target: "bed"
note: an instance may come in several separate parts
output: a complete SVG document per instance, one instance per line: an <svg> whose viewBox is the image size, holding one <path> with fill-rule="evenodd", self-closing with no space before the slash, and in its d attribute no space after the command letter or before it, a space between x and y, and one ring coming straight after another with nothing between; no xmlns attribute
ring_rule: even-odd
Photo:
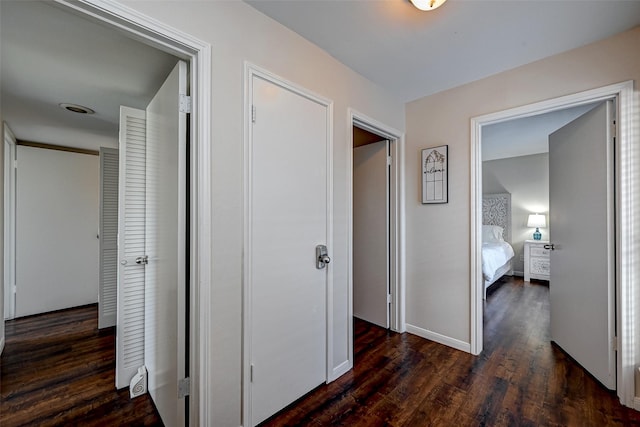
<svg viewBox="0 0 640 427"><path fill-rule="evenodd" d="M499 194L487 194L483 196L482 257L482 265L484 284L484 290L483 295L486 300L487 288L499 279L506 274L510 275L513 273L512 268L512 260L515 254L511 244L511 193L501 193Z"/></svg>

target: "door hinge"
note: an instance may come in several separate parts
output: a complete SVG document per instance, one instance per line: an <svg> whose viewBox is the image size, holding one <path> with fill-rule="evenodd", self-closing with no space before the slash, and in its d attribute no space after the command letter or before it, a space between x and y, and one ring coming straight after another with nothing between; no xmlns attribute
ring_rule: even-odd
<svg viewBox="0 0 640 427"><path fill-rule="evenodd" d="M250 382L253 382L253 378L254 366L252 363L250 366Z"/></svg>
<svg viewBox="0 0 640 427"><path fill-rule="evenodd" d="M392 303L392 296L393 295L389 294L387 296L387 302L388 304Z"/></svg>
<svg viewBox="0 0 640 427"><path fill-rule="evenodd" d="M387 156L387 166L391 166L392 164L392 156Z"/></svg>
<svg viewBox="0 0 640 427"><path fill-rule="evenodd" d="M19 161L15 160L13 162L13 166L16 170L18 167L18 162Z"/></svg>
<svg viewBox="0 0 640 427"><path fill-rule="evenodd" d="M615 335L612 339L612 347L613 351L618 351L619 349L618 337L616 336Z"/></svg>
<svg viewBox="0 0 640 427"><path fill-rule="evenodd" d="M15 295L17 291L17 286L14 284L10 286L11 293Z"/></svg>
<svg viewBox="0 0 640 427"><path fill-rule="evenodd" d="M188 113L188 114L192 112L192 100L191 96L180 94L179 101L179 112L182 113Z"/></svg>
<svg viewBox="0 0 640 427"><path fill-rule="evenodd" d="M255 105L252 105L251 110L251 119L252 123L255 123L256 121L256 109Z"/></svg>
<svg viewBox="0 0 640 427"><path fill-rule="evenodd" d="M190 379L191 378L187 377L182 379L178 382L178 398L183 398L190 395Z"/></svg>

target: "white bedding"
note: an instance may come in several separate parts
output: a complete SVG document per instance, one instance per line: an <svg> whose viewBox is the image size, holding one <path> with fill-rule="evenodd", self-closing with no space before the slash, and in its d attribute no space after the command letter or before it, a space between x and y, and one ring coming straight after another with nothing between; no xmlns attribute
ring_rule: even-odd
<svg viewBox="0 0 640 427"><path fill-rule="evenodd" d="M484 279L490 281L495 277L497 271L514 257L515 253L511 245L504 241L497 242L484 242L482 246L482 266Z"/></svg>

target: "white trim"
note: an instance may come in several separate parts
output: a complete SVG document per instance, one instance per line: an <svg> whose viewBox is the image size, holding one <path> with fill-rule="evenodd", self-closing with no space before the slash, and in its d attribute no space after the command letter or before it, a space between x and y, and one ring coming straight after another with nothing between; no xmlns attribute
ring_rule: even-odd
<svg viewBox="0 0 640 427"><path fill-rule="evenodd" d="M634 206L638 197L637 192L638 185L637 138L633 120L633 80L594 89L472 118L470 147L471 155L470 171L471 175L471 273L470 283L471 305L471 354L479 354L482 350L483 317L482 290L480 284L482 279L480 237L482 215L481 138L482 127L514 119L527 117L614 98L618 100L618 119L617 128L618 136L616 153L616 209L617 213L616 224L617 236L616 297L619 350L617 356L617 393L623 405L634 406L634 367L637 356L635 348L637 340L636 319L636 291L633 286L637 279L640 260L634 246L634 232L639 225L638 208Z"/></svg>
<svg viewBox="0 0 640 427"><path fill-rule="evenodd" d="M635 410L640 411L640 397L634 397L633 401L633 405L632 406Z"/></svg>
<svg viewBox="0 0 640 427"><path fill-rule="evenodd" d="M5 343L5 338L4 336L0 338L0 355L1 355L4 349ZM3 321L4 323L4 320Z"/></svg>
<svg viewBox="0 0 640 427"><path fill-rule="evenodd" d="M202 41L113 0L55 0L59 5L99 21L124 32L127 36L172 54L190 62L190 88L193 101L193 109L190 120L191 138L191 215L190 252L194 255L191 259L190 310L190 368L191 387L190 394L190 425L213 425L214 421L210 403L214 385L212 379L210 366L213 350L210 337L211 323L211 271L212 263L211 246L212 242L211 227L212 208L211 187L211 87L212 77L210 44Z"/></svg>
<svg viewBox="0 0 640 427"><path fill-rule="evenodd" d="M337 366L332 370L332 375L333 379L328 380L332 381L338 378L346 373L350 370L352 369L352 364L351 359L344 361Z"/></svg>
<svg viewBox="0 0 640 427"><path fill-rule="evenodd" d="M17 141L13 133L6 122L3 125L4 143L9 145L10 163L10 168L4 170L4 250L4 273L2 290L5 299L3 302L6 307L7 303L6 298L10 298L8 312L5 312L2 320L3 324L5 319L12 319L15 317L16 301L16 260L15 256L16 252L16 175L17 171L13 164L16 160L17 146ZM3 143L4 157L4 164L7 165L7 152ZM9 185L8 195L5 191Z"/></svg>
<svg viewBox="0 0 640 427"><path fill-rule="evenodd" d="M251 290L252 283L251 260L252 249L251 240L251 202L252 198L251 177L252 165L251 146L253 138L252 119L253 77L258 77L279 86L319 104L326 107L327 133L327 228L326 245L330 255L334 251L333 240L333 101L328 99L249 62L245 60L244 69L244 111L243 160L243 263L242 270L243 320L242 341L243 345L242 366L242 419L245 426L252 418L250 403L251 399L250 374L251 358L251 332L250 327L252 323ZM333 269L330 264L327 269L326 302L326 353L325 380L329 382L335 371L333 367Z"/></svg>
<svg viewBox="0 0 640 427"><path fill-rule="evenodd" d="M470 351L470 344L463 341L452 338L441 334L418 327L410 324L406 325L407 332L438 343L444 345L451 347L455 349L469 353Z"/></svg>

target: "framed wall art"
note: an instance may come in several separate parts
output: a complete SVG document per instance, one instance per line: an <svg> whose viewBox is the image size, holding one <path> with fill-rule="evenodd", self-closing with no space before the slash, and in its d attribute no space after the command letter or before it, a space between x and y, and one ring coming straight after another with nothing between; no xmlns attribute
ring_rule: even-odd
<svg viewBox="0 0 640 427"><path fill-rule="evenodd" d="M448 144L436 147L428 148L422 150L422 204L439 204L448 202Z"/></svg>

